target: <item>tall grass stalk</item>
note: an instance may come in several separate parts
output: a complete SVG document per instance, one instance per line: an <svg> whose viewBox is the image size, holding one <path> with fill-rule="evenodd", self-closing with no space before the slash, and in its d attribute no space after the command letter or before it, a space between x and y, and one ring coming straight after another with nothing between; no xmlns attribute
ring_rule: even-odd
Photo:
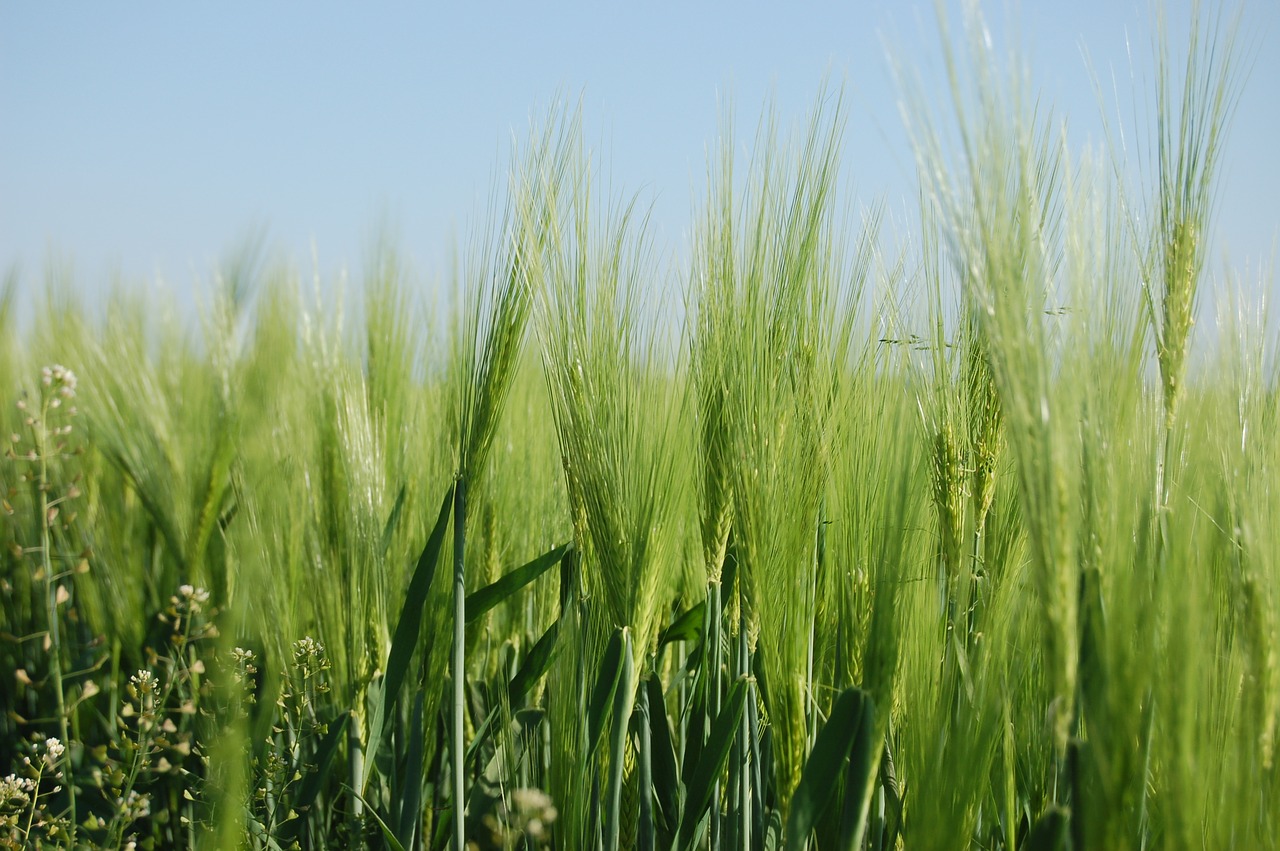
<svg viewBox="0 0 1280 851"><path fill-rule="evenodd" d="M953 49L946 52L958 127L956 166L949 167L941 138L927 124L916 139L927 196L943 218L947 249L985 341L1018 472L1019 487L1045 629L1044 640L1052 686L1055 739L1060 753L1065 754L1071 724L1077 665L1077 567L1073 541L1075 468L1069 423L1073 406L1069 385L1053 380L1056 368L1046 310L1053 308L1061 257L1061 149L1052 125L1042 124L1028 105L1017 76L1010 91L993 76L995 62L978 15L967 18L967 38L971 59L966 69ZM975 77L971 83L964 75L969 68Z"/></svg>
<svg viewBox="0 0 1280 851"><path fill-rule="evenodd" d="M805 136L783 149L772 120L767 116L758 134L755 158L741 190L735 184L731 148L726 146L711 189L695 274L698 317L692 355L699 412L703 546L714 609L719 587L718 569L731 522L739 566L741 622L753 648L759 635L763 696L776 731L776 780L783 813L799 778L808 738L817 557L816 540L827 461L830 374L843 366L843 353L834 350L836 310L846 307L830 243L837 158L842 119L839 101L815 112ZM712 657L713 673L719 669L718 655Z"/></svg>
<svg viewBox="0 0 1280 851"><path fill-rule="evenodd" d="M1150 253L1144 266L1144 291L1154 335L1164 398L1165 428L1171 428L1175 419L1189 352L1195 309L1207 253L1207 242L1214 202L1214 179L1224 141L1239 93L1239 52L1234 45L1240 17L1229 18L1222 9L1213 14L1197 2L1192 6L1190 34L1181 75L1174 71L1167 17L1159 14L1156 70L1155 180Z"/></svg>
<svg viewBox="0 0 1280 851"><path fill-rule="evenodd" d="M611 851L622 842L621 800L627 732L639 680L649 675L661 611L669 603L662 595L674 577L676 517L682 482L677 474L684 447L676 431L679 399L664 376L672 350L658 330L656 312L640 298L655 266L646 221L633 202L621 205L600 198L586 154L579 149L552 218L545 250L532 261L538 294L539 336L578 552L581 559L587 633L579 633L575 648L583 671L595 678L599 661L589 635L599 629L620 630L624 638L624 671L636 670L639 675L620 678L610 722L614 731L609 760L604 845ZM586 803L590 764L586 773L557 780L557 799L576 809ZM566 693L552 707L553 733L581 727L583 719ZM583 812L570 815L569 826L586 824ZM566 842L588 842L590 838L568 834ZM652 797L651 788L638 791Z"/></svg>
<svg viewBox="0 0 1280 851"><path fill-rule="evenodd" d="M546 236L548 209L553 209L567 162L566 140L573 132L573 119L563 123L551 121L541 135L534 138L526 160L512 176L509 204L496 228L496 244L482 248L473 267L464 273L469 289L458 346L460 351L454 385L460 395L455 403L458 437L456 482L454 486L452 714L451 742L454 846L458 851L465 849L465 692L466 672L465 639L467 582L465 556L468 489L471 484L478 483L516 372L533 302L533 291L527 264L539 255Z"/></svg>

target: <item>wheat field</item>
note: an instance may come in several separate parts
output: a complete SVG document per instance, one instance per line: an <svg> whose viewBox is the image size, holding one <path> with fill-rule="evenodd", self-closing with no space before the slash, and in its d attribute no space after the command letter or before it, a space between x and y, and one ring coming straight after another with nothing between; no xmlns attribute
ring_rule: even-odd
<svg viewBox="0 0 1280 851"><path fill-rule="evenodd" d="M384 243L358 278L359 305L312 291L305 277L252 244L221 265L194 333L147 289L120 287L90 310L57 275L39 285L32 319L18 317L14 274L0 299L0 371L7 441L0 520L0 846L16 848L767 849L1255 849L1278 845L1276 736L1280 713L1280 434L1275 340L1253 283L1211 269L1215 179L1244 73L1231 19L1202 14L1188 45L1161 44L1144 156L1127 160L1114 144L1076 150L968 19L947 57L952 89L939 98L902 85L919 177L918 221L903 233L887 225L882 206L852 208L840 154L849 112L838 90L820 92L808 123L786 129L766 109L754 139L722 138L712 152L687 258L666 254L638 197L611 194L574 109L552 111L515 154L485 229L465 244L448 307L429 309L405 260Z"/></svg>

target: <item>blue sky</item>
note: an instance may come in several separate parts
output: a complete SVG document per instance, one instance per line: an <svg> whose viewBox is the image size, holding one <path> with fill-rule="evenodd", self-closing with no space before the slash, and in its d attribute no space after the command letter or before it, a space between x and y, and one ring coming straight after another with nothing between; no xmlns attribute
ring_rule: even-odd
<svg viewBox="0 0 1280 851"><path fill-rule="evenodd" d="M264 230L273 253L310 271L313 244L326 275L345 265L358 270L382 222L430 286L447 272L450 250L482 216L491 188L506 168L510 145L560 97L582 100L586 132L617 187L650 201L661 240L680 253L726 100L733 102L743 145L770 97L784 120L800 120L811 107L825 77L843 85L850 105L844 172L863 201L879 197L903 211L914 191L912 159L901 123L886 47L920 75L941 101L939 45L932 0L814 4L511 4L307 3L22 3L0 0L0 271L19 265L24 290L36 289L48 256L72 261L78 284L90 291L117 277L144 282L160 277L180 293L208 274L219 257L256 230ZM1109 87L1113 74L1130 132L1135 104L1149 103L1152 5L1143 0L1022 3L1017 30L1036 85L1078 141L1099 136L1098 110L1083 51ZM1280 229L1280 97L1280 3L1245 0L1245 38L1254 60L1231 135L1219 190L1218 243L1236 266L1270 261ZM1007 4L986 4L998 41L1006 37ZM1191 3L1165 3L1176 30L1183 30Z"/></svg>

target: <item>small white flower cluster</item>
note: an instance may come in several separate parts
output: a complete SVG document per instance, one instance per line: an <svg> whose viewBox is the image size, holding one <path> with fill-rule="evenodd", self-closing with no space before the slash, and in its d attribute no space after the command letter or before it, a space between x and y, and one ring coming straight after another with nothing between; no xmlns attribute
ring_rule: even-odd
<svg viewBox="0 0 1280 851"><path fill-rule="evenodd" d="M53 386L58 388L61 395L65 398L73 398L77 380L75 374L69 369L59 364L54 365L42 367L42 384L47 387Z"/></svg>
<svg viewBox="0 0 1280 851"><path fill-rule="evenodd" d="M253 651L238 646L232 649L232 660L234 667L232 674L234 681L245 688L243 698L249 703L255 703L255 697L253 693L254 681L253 676L258 673L257 658Z"/></svg>
<svg viewBox="0 0 1280 851"><path fill-rule="evenodd" d="M140 669L137 673L130 677L130 682L132 688L140 694L153 694L159 691L159 681L156 675L151 671L144 669Z"/></svg>
<svg viewBox="0 0 1280 851"><path fill-rule="evenodd" d="M547 827L556 820L558 813L549 795L540 789L530 788L523 788L512 791L512 801L517 819L522 823L523 831L530 839L541 840L547 837Z"/></svg>
<svg viewBox="0 0 1280 851"><path fill-rule="evenodd" d="M540 847L549 837L549 827L558 818L558 813L550 796L542 790L534 788L520 788L512 791L509 798L496 801L494 809L481 817L480 822L487 830L493 845L500 847L505 847L523 837L528 845Z"/></svg>
<svg viewBox="0 0 1280 851"><path fill-rule="evenodd" d="M300 664L306 661L312 660L323 657L325 649L322 643L313 639L309 635L293 643L293 653L295 661Z"/></svg>
<svg viewBox="0 0 1280 851"><path fill-rule="evenodd" d="M41 381L43 386L49 389L54 395L49 403L50 407L58 407L64 399L69 400L75 397L75 389L78 382L74 372L59 364L42 368Z"/></svg>
<svg viewBox="0 0 1280 851"><path fill-rule="evenodd" d="M27 777L20 777L15 774L10 774L0 780L0 804L12 802L23 808L30 802L32 796L37 793L37 785L34 779Z"/></svg>
<svg viewBox="0 0 1280 851"><path fill-rule="evenodd" d="M328 685L321 675L331 667L329 660L325 657L325 645L308 636L293 643L293 662L302 680L311 683L311 687L321 693L328 691Z"/></svg>
<svg viewBox="0 0 1280 851"><path fill-rule="evenodd" d="M237 667L237 672L236 676L238 681L241 674L249 675L257 672L256 664L257 660L256 654L252 651L238 646L233 648L232 653L232 659Z"/></svg>
<svg viewBox="0 0 1280 851"><path fill-rule="evenodd" d="M202 606L208 602L210 595L206 589L194 587L189 584L184 584L179 587L177 595L171 597L171 602L178 611L190 614L196 614L202 611Z"/></svg>
<svg viewBox="0 0 1280 851"><path fill-rule="evenodd" d="M117 798L116 805L126 822L136 821L150 815L150 800L149 795L139 793L131 789L124 799Z"/></svg>
<svg viewBox="0 0 1280 851"><path fill-rule="evenodd" d="M130 699L120 709L120 718L131 718L138 717L140 726L148 729L155 721L155 715L160 698L161 684L156 674L147 669L139 669L130 679L126 689Z"/></svg>
<svg viewBox="0 0 1280 851"><path fill-rule="evenodd" d="M65 747L59 739L51 737L46 739L45 743L46 757L50 762L56 764L65 752Z"/></svg>
<svg viewBox="0 0 1280 851"><path fill-rule="evenodd" d="M65 747L59 739L51 737L46 739L44 743L44 753L39 761L41 765L38 771L42 772L46 769L56 773L58 764L65 751ZM31 756L23 757L23 764L27 766L34 766Z"/></svg>

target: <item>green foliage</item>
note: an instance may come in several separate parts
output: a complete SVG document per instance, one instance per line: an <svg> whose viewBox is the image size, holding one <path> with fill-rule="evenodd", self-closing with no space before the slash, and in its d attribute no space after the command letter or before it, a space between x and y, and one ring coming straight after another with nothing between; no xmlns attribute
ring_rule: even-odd
<svg viewBox="0 0 1280 851"><path fill-rule="evenodd" d="M1276 848L1280 711L1280 376L1266 318L1237 294L1221 300L1219 345L1197 353L1191 339L1208 256L1214 178L1239 81L1231 24L1198 16L1182 75L1161 43L1148 196L1135 201L1119 152L1072 151L1017 74L1003 76L975 11L958 45L943 31L953 116L906 92L921 178L920 236L889 248L875 209L855 225L838 200L842 101L826 94L796 136L781 133L768 113L744 167L730 138L716 152L683 288L657 251L640 201L603 194L576 114L555 114L513 161L510 182L458 269L452 312L434 318L414 301L416 277L384 237L365 265L359 322L252 241L223 263L197 331L159 298L119 290L93 311L73 299L67 270L53 269L32 323L14 315L15 275L0 289L0 379L6 392L0 518L0 847L539 849Z"/></svg>

